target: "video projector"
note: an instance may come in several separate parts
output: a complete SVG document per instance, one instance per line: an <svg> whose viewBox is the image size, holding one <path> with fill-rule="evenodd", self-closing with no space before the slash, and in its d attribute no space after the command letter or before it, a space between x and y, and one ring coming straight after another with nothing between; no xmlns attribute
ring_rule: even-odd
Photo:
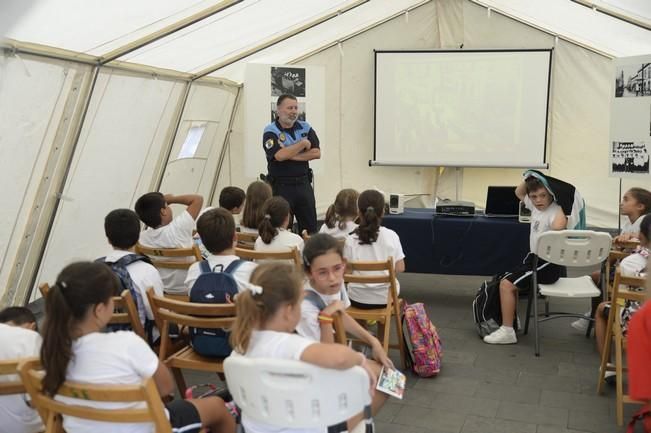
<svg viewBox="0 0 651 433"><path fill-rule="evenodd" d="M436 214L450 215L467 216L471 216L475 214L475 207L474 203L466 201L439 200L436 205Z"/></svg>

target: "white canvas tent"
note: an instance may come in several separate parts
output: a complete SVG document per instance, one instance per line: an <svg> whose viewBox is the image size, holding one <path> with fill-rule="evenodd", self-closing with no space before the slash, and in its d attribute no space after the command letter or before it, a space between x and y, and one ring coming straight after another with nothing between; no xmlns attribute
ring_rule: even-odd
<svg viewBox="0 0 651 433"><path fill-rule="evenodd" d="M322 212L341 187L375 188L399 192L433 192L450 197L458 187L462 198L483 205L487 185L517 183L522 170L490 169L465 169L457 174L447 169L425 168L368 167L373 145L373 49L502 48L554 48L548 141L550 174L574 182L587 200L589 224L616 228L619 180L607 177L608 124L614 57L651 54L651 10L643 0L424 0L245 0L161 1L37 0L30 3L13 0L0 5L0 29L7 28L0 56L0 170L5 199L0 215L0 291L2 304L24 304L36 282L51 281L64 264L76 259L91 259L105 253L107 247L102 230L103 217L111 208L132 207L138 196L146 191L201 192L211 204L222 187L229 184L244 186L254 179L246 175L244 130L248 128L241 104L246 89L245 72L247 63L298 64L324 68L326 94L322 169L329 181L316 181L317 208ZM176 158L187 132L198 121L207 126L194 158ZM624 189L634 183L624 180Z"/></svg>

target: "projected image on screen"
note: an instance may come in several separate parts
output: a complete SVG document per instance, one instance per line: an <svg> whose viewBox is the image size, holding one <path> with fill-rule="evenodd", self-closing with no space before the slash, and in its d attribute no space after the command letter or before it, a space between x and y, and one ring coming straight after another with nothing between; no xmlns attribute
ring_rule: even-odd
<svg viewBox="0 0 651 433"><path fill-rule="evenodd" d="M549 63L550 51L519 52L378 52L376 58L376 128L375 159L380 163L428 165L476 166L538 166L544 163Z"/></svg>

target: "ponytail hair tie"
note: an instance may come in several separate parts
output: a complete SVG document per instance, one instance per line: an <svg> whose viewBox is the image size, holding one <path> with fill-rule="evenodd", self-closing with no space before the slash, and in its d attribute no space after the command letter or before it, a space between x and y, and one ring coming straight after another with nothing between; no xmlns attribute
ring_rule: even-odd
<svg viewBox="0 0 651 433"><path fill-rule="evenodd" d="M246 281L244 280L237 279L237 283L241 285L245 289L250 291L252 295L261 295L263 292L263 287Z"/></svg>
<svg viewBox="0 0 651 433"><path fill-rule="evenodd" d="M264 219L266 219L270 220L271 219L271 215L269 214L265 214L264 217Z"/></svg>
<svg viewBox="0 0 651 433"><path fill-rule="evenodd" d="M375 212L375 208L372 206L370 206L366 208L366 212L372 211Z"/></svg>

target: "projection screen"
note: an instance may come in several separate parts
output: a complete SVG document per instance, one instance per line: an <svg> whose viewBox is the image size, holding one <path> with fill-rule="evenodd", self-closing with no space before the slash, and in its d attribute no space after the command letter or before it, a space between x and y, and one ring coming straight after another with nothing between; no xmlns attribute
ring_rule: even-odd
<svg viewBox="0 0 651 433"><path fill-rule="evenodd" d="M374 154L370 165L476 167L546 167L546 138L552 50L487 50L425 51L375 51L375 111Z"/></svg>

